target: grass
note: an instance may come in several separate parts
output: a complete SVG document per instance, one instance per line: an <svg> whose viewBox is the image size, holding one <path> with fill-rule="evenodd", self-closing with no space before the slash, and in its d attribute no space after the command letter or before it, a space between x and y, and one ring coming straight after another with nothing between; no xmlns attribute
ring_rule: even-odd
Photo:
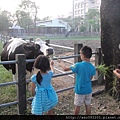
<svg viewBox="0 0 120 120"><path fill-rule="evenodd" d="M26 37L26 39L33 38L34 39L39 37L40 38L43 40L100 40L100 36L96 36L92 37L88 36L88 37L79 36L71 37L59 37L45 36L36 36L32 37L34 36L28 36L30 37Z"/></svg>
<svg viewBox="0 0 120 120"><path fill-rule="evenodd" d="M17 94L16 96L17 92L17 90L15 85L12 85L8 86L0 87L0 104L3 104L11 102L16 101L17 97L16 99ZM0 67L0 83L2 83L11 82L12 80L12 76L11 72L6 70L1 64ZM13 110L16 109L15 106L9 106L11 107L0 108L0 115L9 114L7 115L11 114L11 109L14 108Z"/></svg>
<svg viewBox="0 0 120 120"><path fill-rule="evenodd" d="M15 85L10 85L12 86L8 86L0 87L0 92L1 90L0 94L1 98L0 96L0 103L2 104L3 103L7 103L5 102L16 100L14 99L16 95L14 94L16 94ZM12 80L12 76L11 72L6 70L1 64L0 66L0 83L3 84L1 83L11 82Z"/></svg>

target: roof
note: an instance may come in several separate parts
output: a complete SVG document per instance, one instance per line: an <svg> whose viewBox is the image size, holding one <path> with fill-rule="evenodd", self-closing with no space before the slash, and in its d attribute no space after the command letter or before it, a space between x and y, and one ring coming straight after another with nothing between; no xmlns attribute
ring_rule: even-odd
<svg viewBox="0 0 120 120"><path fill-rule="evenodd" d="M37 22L37 26L46 27L55 27L66 28L67 30L68 25L69 24L59 19L55 19L53 20L45 21L41 21Z"/></svg>
<svg viewBox="0 0 120 120"><path fill-rule="evenodd" d="M16 26L12 25L14 26L7 28L10 29L25 29L20 27L21 26L14 25Z"/></svg>

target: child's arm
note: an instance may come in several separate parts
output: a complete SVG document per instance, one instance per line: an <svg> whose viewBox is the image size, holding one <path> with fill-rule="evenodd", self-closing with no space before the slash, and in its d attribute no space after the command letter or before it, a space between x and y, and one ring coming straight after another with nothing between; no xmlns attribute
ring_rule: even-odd
<svg viewBox="0 0 120 120"><path fill-rule="evenodd" d="M61 59L58 59L58 63L59 62L61 67L62 67L64 71L68 71L71 70L70 67L66 66Z"/></svg>
<svg viewBox="0 0 120 120"><path fill-rule="evenodd" d="M113 69L113 73L119 78L120 78L120 70L119 69L115 69L114 71Z"/></svg>
<svg viewBox="0 0 120 120"><path fill-rule="evenodd" d="M31 85L32 83L31 87L32 85L32 94L34 97L35 93L35 83L32 82Z"/></svg>
<svg viewBox="0 0 120 120"><path fill-rule="evenodd" d="M52 72L54 72L54 66L53 68L54 62L52 61L50 61L50 67Z"/></svg>

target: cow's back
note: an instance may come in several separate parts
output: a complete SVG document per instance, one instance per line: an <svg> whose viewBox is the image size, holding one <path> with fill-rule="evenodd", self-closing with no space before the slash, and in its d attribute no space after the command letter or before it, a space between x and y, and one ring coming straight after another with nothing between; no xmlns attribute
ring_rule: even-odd
<svg viewBox="0 0 120 120"><path fill-rule="evenodd" d="M1 61L9 60L13 60L8 58L10 57L9 56L11 52L14 53L15 49L25 42L26 41L21 40L23 39L17 38L19 39L13 38L7 41L7 42L3 44L3 48L1 54ZM13 59L14 61L14 58Z"/></svg>
<svg viewBox="0 0 120 120"><path fill-rule="evenodd" d="M1 61L8 61L15 60L16 53L17 54L25 54L27 60L28 59L35 59L39 54L43 54L40 50L40 45L30 42L29 43L24 40L17 38L13 38L11 39L3 45L3 49L1 55ZM15 64L4 64L3 66L8 70L12 69L10 70L12 70L12 74L14 74L15 76L16 70ZM26 65L26 70L30 72L32 71L33 63L34 62L27 62Z"/></svg>
<svg viewBox="0 0 120 120"><path fill-rule="evenodd" d="M10 52L13 52L13 54L14 54L13 50L15 50L16 47L23 43L22 42L24 42L22 39L19 39L19 38L18 39L17 38L13 38L9 40L3 44L3 48L1 53L1 61L9 61L9 60L14 60L16 58L14 57L15 55L13 55L13 57L10 57ZM10 70L11 69L11 65L10 64L3 64L3 65L7 70ZM21 42L21 43L20 42Z"/></svg>

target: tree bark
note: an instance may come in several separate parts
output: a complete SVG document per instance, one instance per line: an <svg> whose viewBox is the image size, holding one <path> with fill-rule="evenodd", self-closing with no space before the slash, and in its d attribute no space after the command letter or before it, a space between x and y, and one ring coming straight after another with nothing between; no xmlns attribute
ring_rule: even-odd
<svg viewBox="0 0 120 120"><path fill-rule="evenodd" d="M100 15L101 13L101 45L103 56L103 60L107 67L108 66L115 65L116 68L117 64L120 64L120 47L119 49L120 43L120 11L119 13L120 9L120 0L101 0ZM114 82L114 79L112 71L107 74L111 77L107 77L106 75L105 82L106 80L105 85L105 90L110 93L111 96L112 94L111 88L115 87L110 83ZM120 97L119 95L118 97Z"/></svg>

